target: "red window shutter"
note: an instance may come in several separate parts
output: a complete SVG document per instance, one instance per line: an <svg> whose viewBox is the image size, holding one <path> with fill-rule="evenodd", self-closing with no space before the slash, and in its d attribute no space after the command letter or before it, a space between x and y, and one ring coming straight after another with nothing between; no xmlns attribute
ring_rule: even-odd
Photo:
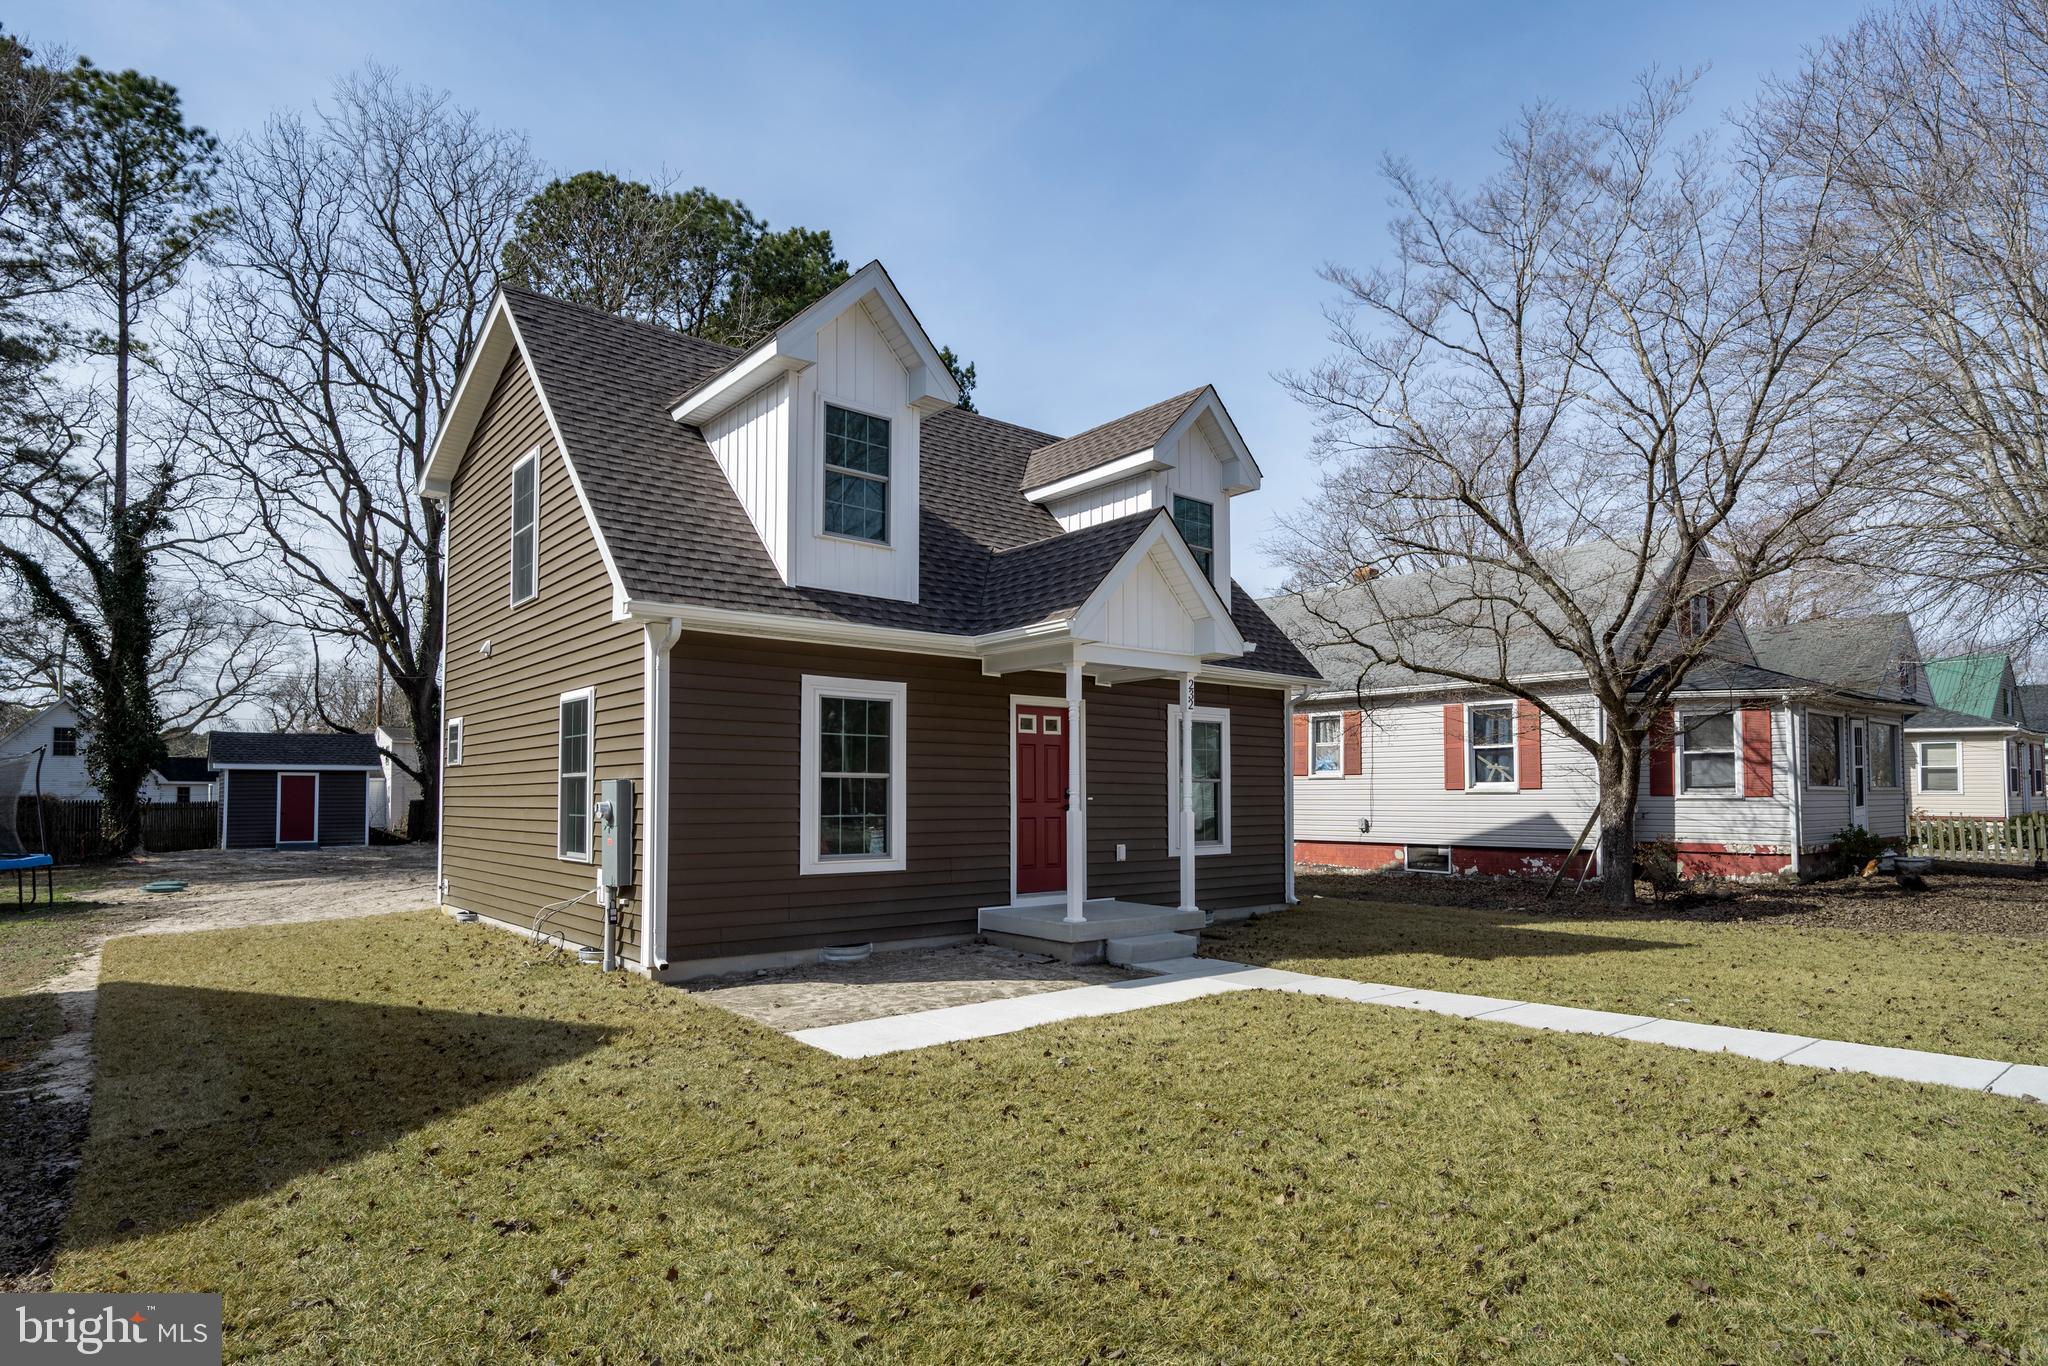
<svg viewBox="0 0 2048 1366"><path fill-rule="evenodd" d="M1525 790L1542 789L1541 715L1534 703L1518 699L1516 705L1517 769L1518 788Z"/></svg>
<svg viewBox="0 0 2048 1366"><path fill-rule="evenodd" d="M1343 773L1348 776L1355 776L1362 773L1362 713L1357 711L1346 711L1343 715Z"/></svg>
<svg viewBox="0 0 2048 1366"><path fill-rule="evenodd" d="M1774 790L1772 715L1768 707L1744 707L1740 713L1743 790L1744 797L1770 797Z"/></svg>
<svg viewBox="0 0 2048 1366"><path fill-rule="evenodd" d="M1293 718L1292 741L1292 776L1305 777L1309 772L1309 743L1310 721L1308 716L1296 714Z"/></svg>
<svg viewBox="0 0 2048 1366"><path fill-rule="evenodd" d="M1466 788L1465 746L1465 714L1461 704L1448 704L1443 707L1444 752L1444 790L1462 791Z"/></svg>
<svg viewBox="0 0 2048 1366"><path fill-rule="evenodd" d="M1674 719L1672 711L1666 710L1653 719L1648 736L1649 790L1652 797L1669 797L1674 795Z"/></svg>

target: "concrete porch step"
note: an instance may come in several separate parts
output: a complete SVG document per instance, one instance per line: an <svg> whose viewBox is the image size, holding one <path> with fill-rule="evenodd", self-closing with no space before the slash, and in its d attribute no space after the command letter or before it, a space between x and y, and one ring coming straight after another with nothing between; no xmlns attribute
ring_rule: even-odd
<svg viewBox="0 0 2048 1366"><path fill-rule="evenodd" d="M1198 940L1194 935L1170 932L1164 932L1127 937L1107 939L1104 955L1110 963L1121 966L1137 966L1194 956L1198 947Z"/></svg>

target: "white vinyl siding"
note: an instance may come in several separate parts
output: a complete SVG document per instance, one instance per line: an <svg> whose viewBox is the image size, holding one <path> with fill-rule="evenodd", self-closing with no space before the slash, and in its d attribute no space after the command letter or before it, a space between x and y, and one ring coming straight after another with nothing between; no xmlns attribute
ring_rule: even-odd
<svg viewBox="0 0 2048 1366"><path fill-rule="evenodd" d="M777 378L707 423L703 434L781 577L790 580L789 432L791 387L787 378Z"/></svg>

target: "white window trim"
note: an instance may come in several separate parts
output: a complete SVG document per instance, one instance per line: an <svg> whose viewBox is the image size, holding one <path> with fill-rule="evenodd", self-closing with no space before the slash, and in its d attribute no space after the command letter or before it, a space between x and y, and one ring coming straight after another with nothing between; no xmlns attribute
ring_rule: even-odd
<svg viewBox="0 0 2048 1366"><path fill-rule="evenodd" d="M1232 837L1232 741L1230 712L1228 708L1197 705L1191 710L1194 722L1220 722L1222 767L1219 794L1219 840L1214 842L1196 842L1195 851L1197 857L1230 853ZM1168 706L1167 772L1169 779L1168 807L1169 857L1179 857L1181 844L1181 763L1180 759L1181 705L1176 702Z"/></svg>
<svg viewBox="0 0 2048 1366"><path fill-rule="evenodd" d="M902 424L896 416L875 411L859 403L846 401L820 393L817 399L818 465L817 533L820 538L877 550L892 550L896 548L898 520L895 496L895 483L897 476L897 430ZM826 457L827 427L826 407L834 407L886 422L890 430L889 475L879 476L841 466L836 468L852 476L881 482L884 487L884 538L878 541L826 530L826 508L828 477L833 468Z"/></svg>
<svg viewBox="0 0 2048 1366"><path fill-rule="evenodd" d="M1433 875L1453 875L1455 871L1452 846L1405 845L1402 850L1403 871ZM1441 868L1420 868L1412 866L1410 859L1412 851L1418 849L1429 849L1444 856L1445 866Z"/></svg>
<svg viewBox="0 0 2048 1366"><path fill-rule="evenodd" d="M466 750L466 736L463 719L460 715L447 718L445 725L445 734L442 755L443 766L461 766Z"/></svg>
<svg viewBox="0 0 2048 1366"><path fill-rule="evenodd" d="M313 846L319 846L322 775L318 770L280 770L276 777L273 794L274 833L273 844L282 847L282 790L284 778L311 777L314 784L313 811ZM301 842L294 841L292 848L301 847ZM367 785L365 791L365 804L367 808Z"/></svg>
<svg viewBox="0 0 2048 1366"><path fill-rule="evenodd" d="M541 449L537 446L514 463L508 485L508 595L512 607L536 600L540 595L541 558L540 553L541 486L538 461ZM533 523L530 531L533 551L532 592L524 597L518 596L515 565L519 530L517 522L516 483L521 466L531 465L533 470Z"/></svg>
<svg viewBox="0 0 2048 1366"><path fill-rule="evenodd" d="M1308 768L1307 777L1322 780L1344 778L1345 741L1343 712L1332 713L1326 712L1308 715L1309 735ZM1336 766L1330 771L1317 771L1315 764L1316 748L1315 731L1319 722L1333 722L1337 733L1336 746Z"/></svg>
<svg viewBox="0 0 2048 1366"><path fill-rule="evenodd" d="M801 707L799 846L801 875L830 875L904 870L907 860L907 685L903 682L807 675L802 678ZM889 830L891 851L885 857L819 854L820 816L821 700L827 696L892 702Z"/></svg>
<svg viewBox="0 0 2048 1366"><path fill-rule="evenodd" d="M1466 780L1466 790L1485 792L1519 791L1519 709L1513 701L1466 702L1464 715ZM1506 709L1509 715L1509 743L1511 776L1505 781L1478 782L1475 775L1473 712L1478 709ZM1501 746L1486 746L1493 749Z"/></svg>
<svg viewBox="0 0 2048 1366"><path fill-rule="evenodd" d="M1931 791L1940 796L1962 796L1964 789L1964 756L1966 745L1960 740L1923 740L1914 742L1913 789L1916 793L1926 793ZM1954 770L1957 776L1957 786L1953 789L1929 789L1923 784L1927 766L1925 759L1925 748L1930 745L1951 745L1955 752ZM1942 766L1944 772L1948 766Z"/></svg>
<svg viewBox="0 0 2048 1366"><path fill-rule="evenodd" d="M1806 753L1802 755L1802 777L1809 790L1837 791L1845 789L1848 765L1845 761L1844 751L1849 737L1848 717L1838 714L1809 711L1805 731ZM1833 782L1812 782L1810 755L1814 722L1822 720L1833 720L1836 724L1835 776Z"/></svg>
<svg viewBox="0 0 2048 1366"><path fill-rule="evenodd" d="M1677 769L1675 788L1677 795L1702 799L1739 800L1744 796L1743 763L1743 741L1741 725L1741 708L1731 706L1726 708L1704 707L1678 711L1675 718L1673 756ZM1692 788L1686 781L1686 744L1687 718L1693 716L1711 717L1725 713L1731 720L1731 743L1732 781L1728 788ZM1707 754L1723 752L1718 750L1700 750Z"/></svg>
<svg viewBox="0 0 2048 1366"><path fill-rule="evenodd" d="M1692 594L1686 605L1686 635L1696 638L1705 636L1710 625L1714 607L1711 595L1705 592Z"/></svg>
<svg viewBox="0 0 2048 1366"><path fill-rule="evenodd" d="M1167 507L1168 514L1175 521L1176 529L1180 530L1177 514L1179 501L1183 501L1208 508L1210 520L1210 543L1207 549L1210 560L1207 575L1213 583L1218 553L1216 545L1217 533L1217 510L1215 501L1178 493L1169 493ZM1190 553L1196 557L1199 566L1199 557L1203 549L1187 542ZM1182 538L1186 542L1186 534L1181 530Z"/></svg>
<svg viewBox="0 0 2048 1366"><path fill-rule="evenodd" d="M557 724L554 748L556 764L553 796L556 804L556 856L559 861L589 864L595 860L595 827L594 812L596 796L595 762L596 716L594 686L559 693L557 701ZM590 827L585 833L585 848L582 854L564 852L561 794L560 783L565 774L561 766L562 712L565 704L576 699L585 700L587 718L584 774L586 785L586 820Z"/></svg>
<svg viewBox="0 0 2048 1366"><path fill-rule="evenodd" d="M1901 748L1905 742L1903 728L1899 723L1865 719L1866 750L1866 799L1873 792L1897 792L1905 787L1905 777L1901 769L1903 758ZM1879 732L1890 732L1893 764L1892 782L1879 782L1873 739Z"/></svg>

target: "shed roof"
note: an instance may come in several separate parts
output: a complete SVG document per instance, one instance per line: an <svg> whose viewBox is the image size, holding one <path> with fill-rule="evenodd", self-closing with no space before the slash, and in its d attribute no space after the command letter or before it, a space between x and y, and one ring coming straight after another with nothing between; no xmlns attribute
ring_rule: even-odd
<svg viewBox="0 0 2048 1366"><path fill-rule="evenodd" d="M364 734L318 733L261 733L213 731L209 735L207 763L215 769L228 766L267 768L320 767L343 767L378 768L381 762L374 737Z"/></svg>

